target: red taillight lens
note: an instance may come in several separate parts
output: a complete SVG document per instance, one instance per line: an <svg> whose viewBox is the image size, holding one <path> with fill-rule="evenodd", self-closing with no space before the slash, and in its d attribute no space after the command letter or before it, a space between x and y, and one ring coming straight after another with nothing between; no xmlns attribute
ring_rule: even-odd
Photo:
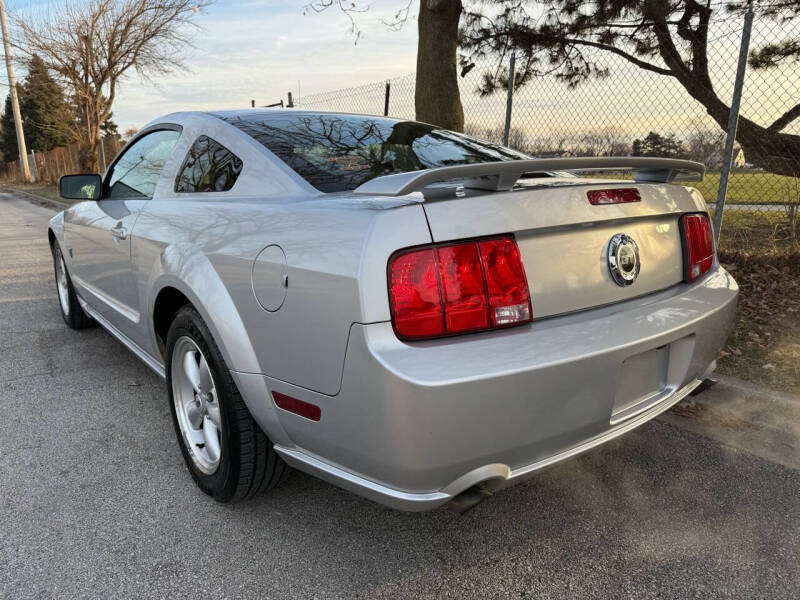
<svg viewBox="0 0 800 600"><path fill-rule="evenodd" d="M429 337L444 334L444 313L442 304L437 263L434 249L428 248L395 256L391 266L390 282L395 326L398 332L407 337Z"/></svg>
<svg viewBox="0 0 800 600"><path fill-rule="evenodd" d="M708 217L704 214L689 214L683 216L681 220L681 230L683 239L685 271L684 280L688 282L693 280L710 270L714 260L714 248L713 237Z"/></svg>
<svg viewBox="0 0 800 600"><path fill-rule="evenodd" d="M437 254L444 298L446 332L453 333L485 328L489 327L486 292L482 267L477 244L471 241L470 243L445 246L437 248Z"/></svg>
<svg viewBox="0 0 800 600"><path fill-rule="evenodd" d="M600 205L635 202L641 202L641 197L639 191L634 188L622 188L618 189L589 190L586 194L591 205Z"/></svg>
<svg viewBox="0 0 800 600"><path fill-rule="evenodd" d="M485 270L489 300L491 324L495 326L531 321L531 310L530 295L517 244L513 238L501 238L479 242L481 256Z"/></svg>
<svg viewBox="0 0 800 600"><path fill-rule="evenodd" d="M529 290L517 245L512 235L490 239L446 244L398 253L390 261L389 276L390 298L394 327L399 337L409 339L429 338L531 322L532 316Z"/></svg>

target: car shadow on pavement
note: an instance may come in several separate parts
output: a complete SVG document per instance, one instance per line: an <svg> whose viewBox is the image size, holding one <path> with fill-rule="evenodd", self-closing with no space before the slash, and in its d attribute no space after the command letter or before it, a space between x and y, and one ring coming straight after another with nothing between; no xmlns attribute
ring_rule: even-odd
<svg viewBox="0 0 800 600"><path fill-rule="evenodd" d="M721 446L663 423L651 423L603 448L545 471L526 483L500 492L462 516L444 508L428 513L404 513L385 508L297 472L284 488L251 503L229 509L246 523L270 513L270 521L285 523L296 543L303 548L305 564L324 565L325 571L358 583L365 596L442 595L459 589L462 594L477 593L490 581L505 593L572 597L587 594L612 597L621 595L646 596L657 580L677 595L690 595L701 586L713 595L724 589L737 589L739 594L778 597L790 590L768 573L793 573L791 584L797 590L796 559L800 529L797 523L775 518L776 512L796 510L800 489L798 473Z"/></svg>

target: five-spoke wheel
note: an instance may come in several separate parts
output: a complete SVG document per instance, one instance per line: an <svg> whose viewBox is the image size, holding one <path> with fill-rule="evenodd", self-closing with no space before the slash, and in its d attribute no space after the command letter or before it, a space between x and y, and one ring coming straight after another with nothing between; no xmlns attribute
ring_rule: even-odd
<svg viewBox="0 0 800 600"><path fill-rule="evenodd" d="M83 329L92 325L94 322L83 310L73 287L62 250L58 242L54 241L52 248L57 293L62 317L65 323L70 327L74 329Z"/></svg>
<svg viewBox="0 0 800 600"><path fill-rule="evenodd" d="M210 474L217 470L221 455L221 445L220 440L222 427L214 380L205 357L194 341L187 336L182 336L175 344L172 353L172 375L173 399L183 439L195 464L203 473Z"/></svg>
<svg viewBox="0 0 800 600"><path fill-rule="evenodd" d="M171 406L175 429L187 467L200 489L221 502L234 502L251 497L280 483L289 472L288 467L275 452L269 439L254 420L237 388L231 373L206 323L194 307L187 304L176 311L167 334L166 345L166 361L167 387L171 397Z"/></svg>
<svg viewBox="0 0 800 600"><path fill-rule="evenodd" d="M69 286L67 276L67 271L63 256L59 248L56 248L54 254L55 271L57 288L58 295L62 311L64 315L68 316L70 312L69 293Z"/></svg>

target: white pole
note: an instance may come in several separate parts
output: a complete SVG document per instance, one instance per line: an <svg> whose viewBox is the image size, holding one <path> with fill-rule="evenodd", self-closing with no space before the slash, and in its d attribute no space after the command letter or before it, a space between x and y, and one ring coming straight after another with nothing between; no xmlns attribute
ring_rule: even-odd
<svg viewBox="0 0 800 600"><path fill-rule="evenodd" d="M8 78L18 147L24 182L29 183L31 179L23 128L13 69L10 44L8 38L8 34L5 10L4 0L0 0L0 25L2 32Z"/></svg>

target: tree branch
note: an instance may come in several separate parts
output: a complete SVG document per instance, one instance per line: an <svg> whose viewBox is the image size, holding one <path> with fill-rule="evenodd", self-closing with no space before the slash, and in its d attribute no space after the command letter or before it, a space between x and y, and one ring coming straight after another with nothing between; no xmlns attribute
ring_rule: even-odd
<svg viewBox="0 0 800 600"><path fill-rule="evenodd" d="M640 59L631 54L626 52L615 46L600 43L589 40L583 40L575 38L567 38L563 40L566 44L592 47L606 51L620 56L635 65L643 69L657 73L661 75L672 76L676 75L670 69L664 68Z"/></svg>
<svg viewBox="0 0 800 600"><path fill-rule="evenodd" d="M767 130L773 132L780 132L795 119L800 118L800 104L797 104L782 115L766 128Z"/></svg>

